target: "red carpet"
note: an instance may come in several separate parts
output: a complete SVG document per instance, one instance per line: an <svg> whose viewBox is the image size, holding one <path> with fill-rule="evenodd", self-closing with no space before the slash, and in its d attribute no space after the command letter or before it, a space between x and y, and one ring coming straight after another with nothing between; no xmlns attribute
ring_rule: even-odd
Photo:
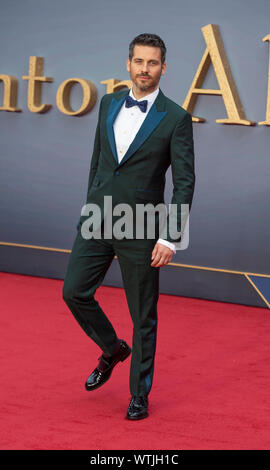
<svg viewBox="0 0 270 470"><path fill-rule="evenodd" d="M124 419L129 402L129 374L130 358L116 367L110 380L99 390L87 393L84 389L85 379L96 365L100 349L83 332L62 300L62 281L0 272L1 302L1 431L0 435L1 449L142 449L146 450L187 449L269 449L270 433L269 363L270 311L265 309L165 295L160 295L156 359L153 386L149 396L149 418L135 422ZM98 299L114 325L119 337L127 340L131 346L132 325L123 289L102 287L97 292Z"/></svg>

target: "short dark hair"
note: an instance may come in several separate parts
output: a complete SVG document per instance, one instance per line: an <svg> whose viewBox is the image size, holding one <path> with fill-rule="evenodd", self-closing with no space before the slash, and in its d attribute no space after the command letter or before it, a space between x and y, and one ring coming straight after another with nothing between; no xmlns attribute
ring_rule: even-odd
<svg viewBox="0 0 270 470"><path fill-rule="evenodd" d="M129 60L131 61L133 56L134 50L135 45L142 45L155 47L159 47L161 50L161 59L162 65L165 61L166 53L166 47L164 42L158 35L154 34L146 33L142 33L134 38L130 44L129 47Z"/></svg>

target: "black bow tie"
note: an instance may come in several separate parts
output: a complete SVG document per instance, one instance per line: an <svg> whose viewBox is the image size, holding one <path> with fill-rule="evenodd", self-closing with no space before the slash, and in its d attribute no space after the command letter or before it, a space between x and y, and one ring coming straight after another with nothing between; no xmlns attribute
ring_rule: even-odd
<svg viewBox="0 0 270 470"><path fill-rule="evenodd" d="M147 109L148 100L139 101L135 100L129 95L127 95L126 100L125 106L128 108L129 108L136 105L141 109L141 111L145 113Z"/></svg>

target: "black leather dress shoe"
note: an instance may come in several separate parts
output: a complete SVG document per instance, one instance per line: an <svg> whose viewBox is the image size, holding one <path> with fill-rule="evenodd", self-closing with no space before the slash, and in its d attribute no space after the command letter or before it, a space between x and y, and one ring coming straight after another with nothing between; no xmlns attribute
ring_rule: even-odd
<svg viewBox="0 0 270 470"><path fill-rule="evenodd" d="M131 349L128 345L124 340L119 340L120 342L119 349L113 356L105 357L103 353L99 358L99 363L92 373L88 378L85 384L86 391L90 391L96 389L103 385L110 377L114 367L119 361L123 361L131 354Z"/></svg>
<svg viewBox="0 0 270 470"><path fill-rule="evenodd" d="M132 396L128 409L126 417L128 419L135 420L144 418L148 416L148 397L146 396Z"/></svg>

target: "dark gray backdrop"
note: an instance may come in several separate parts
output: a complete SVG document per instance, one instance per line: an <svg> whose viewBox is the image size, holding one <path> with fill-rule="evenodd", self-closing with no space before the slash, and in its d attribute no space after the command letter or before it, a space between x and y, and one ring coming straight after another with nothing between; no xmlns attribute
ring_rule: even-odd
<svg viewBox="0 0 270 470"><path fill-rule="evenodd" d="M43 2L11 0L0 4L0 74L15 75L19 81L17 106L23 109L21 113L0 112L0 208L1 212L0 241L70 250L76 233L76 224L86 197L88 175L99 102L106 89L101 81L109 78L130 79L125 67L129 43L138 33L151 32L159 34L167 44L167 71L160 84L164 93L182 106L206 46L201 28L209 23L218 24L233 75L247 118L256 122L265 120L269 47L261 39L270 32L270 3L266 0L227 0L223 2L194 0L188 3L177 0L116 1L64 0ZM190 244L187 251L178 251L172 262L194 267L168 266L161 269L161 292L263 306L267 305L245 276L245 272L269 275L269 218L270 128L265 126L252 127L216 124L215 119L227 117L222 98L215 96L199 96L194 114L208 119L205 123L193 123L196 161L196 188L190 223ZM69 254L25 247L1 246L1 270L63 279ZM71 77L85 78L94 82L98 91L98 101L93 110L85 116L75 117L62 114L56 106L56 90L62 82ZM42 102L53 104L52 110L44 114L31 113L27 107L27 82L20 77L28 74L29 56L44 56L44 76L54 77L54 83L43 83ZM105 278L105 284L121 286L121 276L116 259ZM76 110L80 107L82 95L81 86L75 85L71 95L71 104ZM203 88L219 88L211 67ZM167 203L172 193L171 174L168 170L166 194ZM3 93L0 82L1 103Z"/></svg>

